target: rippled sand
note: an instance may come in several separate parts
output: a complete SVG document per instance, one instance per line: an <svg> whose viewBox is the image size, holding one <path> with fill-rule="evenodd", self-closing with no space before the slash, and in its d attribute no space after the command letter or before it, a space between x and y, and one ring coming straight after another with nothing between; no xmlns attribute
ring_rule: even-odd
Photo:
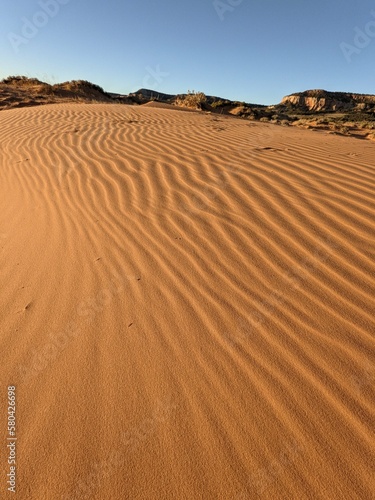
<svg viewBox="0 0 375 500"><path fill-rule="evenodd" d="M17 498L24 500L139 499L370 499L374 498L375 343L374 338L375 217L375 143L226 117L143 106L61 104L0 112L1 377L3 418L2 498L14 498L6 492L6 386L17 386Z"/></svg>

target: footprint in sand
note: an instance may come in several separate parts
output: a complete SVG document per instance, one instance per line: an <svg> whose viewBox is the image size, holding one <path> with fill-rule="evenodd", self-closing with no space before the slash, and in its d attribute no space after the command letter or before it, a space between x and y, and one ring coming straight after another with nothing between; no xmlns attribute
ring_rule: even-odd
<svg viewBox="0 0 375 500"><path fill-rule="evenodd" d="M25 305L23 309L19 311L17 311L17 314L19 314L26 311L30 309L33 303L31 302L29 302L29 303Z"/></svg>

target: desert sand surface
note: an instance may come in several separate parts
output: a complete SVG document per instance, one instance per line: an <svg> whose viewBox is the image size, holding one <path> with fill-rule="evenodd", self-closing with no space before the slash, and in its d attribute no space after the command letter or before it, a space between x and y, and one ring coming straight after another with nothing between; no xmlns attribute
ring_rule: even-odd
<svg viewBox="0 0 375 500"><path fill-rule="evenodd" d="M374 453L375 391L374 293L375 283L375 143L295 128L150 106L59 104L1 111L0 115L1 385L1 497L32 500L255 499L375 499ZM7 492L7 386L16 386L17 442L17 494Z"/></svg>

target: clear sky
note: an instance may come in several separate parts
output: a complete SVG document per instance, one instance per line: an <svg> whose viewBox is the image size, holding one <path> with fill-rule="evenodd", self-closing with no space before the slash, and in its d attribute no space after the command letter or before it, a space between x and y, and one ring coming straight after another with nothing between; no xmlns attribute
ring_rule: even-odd
<svg viewBox="0 0 375 500"><path fill-rule="evenodd" d="M369 0L80 0L0 0L1 9L0 26L0 78L12 75L34 76L51 83L75 79L89 80L112 92L127 93L145 87L168 93L182 93L188 90L195 90L235 100L266 104L278 103L283 96L294 92L317 88L375 94L375 1Z"/></svg>

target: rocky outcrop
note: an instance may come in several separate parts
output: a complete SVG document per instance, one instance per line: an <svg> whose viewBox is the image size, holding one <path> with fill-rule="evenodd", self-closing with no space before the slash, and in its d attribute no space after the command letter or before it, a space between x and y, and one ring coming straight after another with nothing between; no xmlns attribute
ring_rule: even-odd
<svg viewBox="0 0 375 500"><path fill-rule="evenodd" d="M282 99L281 105L294 109L304 111L324 112L347 111L375 111L375 95L355 94L350 93L332 92L321 90L311 90L300 93L294 94L287 96Z"/></svg>
<svg viewBox="0 0 375 500"><path fill-rule="evenodd" d="M0 109L48 104L63 102L70 102L73 100L83 102L111 102L114 100L100 87L87 81L82 80L66 82L59 84L51 85L34 78L30 78L22 76L8 77L0 82Z"/></svg>

